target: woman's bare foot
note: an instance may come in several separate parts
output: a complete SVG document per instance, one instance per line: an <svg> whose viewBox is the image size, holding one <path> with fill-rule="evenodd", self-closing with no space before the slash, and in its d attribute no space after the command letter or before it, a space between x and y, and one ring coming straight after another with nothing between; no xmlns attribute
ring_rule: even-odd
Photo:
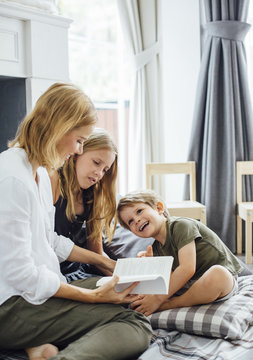
<svg viewBox="0 0 253 360"><path fill-rule="evenodd" d="M43 345L35 347L33 347L25 349L29 357L29 360L45 360L51 357L56 355L59 351L57 347L51 344L43 344Z"/></svg>

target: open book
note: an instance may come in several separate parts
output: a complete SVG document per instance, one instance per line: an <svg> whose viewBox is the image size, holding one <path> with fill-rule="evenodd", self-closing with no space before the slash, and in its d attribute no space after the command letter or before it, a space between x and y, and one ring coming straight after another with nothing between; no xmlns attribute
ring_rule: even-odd
<svg viewBox="0 0 253 360"><path fill-rule="evenodd" d="M132 293L137 294L168 294L171 269L173 261L173 257L169 256L158 256L154 257L128 258L118 259L115 268L113 275L119 275L119 282L116 284L115 289L117 291L121 291L130 286L133 282L137 281L140 283L133 289ZM99 286L103 285L111 279L111 277L104 277L99 279L96 285Z"/></svg>

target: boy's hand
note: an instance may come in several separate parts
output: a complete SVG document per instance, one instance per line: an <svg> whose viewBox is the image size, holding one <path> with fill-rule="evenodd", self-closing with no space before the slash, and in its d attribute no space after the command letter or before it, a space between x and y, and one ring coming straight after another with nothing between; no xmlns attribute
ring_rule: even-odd
<svg viewBox="0 0 253 360"><path fill-rule="evenodd" d="M161 305L164 301L168 300L168 295L140 295L137 300L133 301L130 307L136 311L143 313L146 316L148 316L157 310L158 310Z"/></svg>
<svg viewBox="0 0 253 360"><path fill-rule="evenodd" d="M153 250L151 245L148 246L146 251L142 251L138 252L137 257L152 257L153 255Z"/></svg>

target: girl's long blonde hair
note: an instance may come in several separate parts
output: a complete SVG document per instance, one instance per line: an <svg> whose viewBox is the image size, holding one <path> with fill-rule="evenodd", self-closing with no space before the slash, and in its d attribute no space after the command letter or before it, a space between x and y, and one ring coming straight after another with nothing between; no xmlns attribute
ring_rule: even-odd
<svg viewBox="0 0 253 360"><path fill-rule="evenodd" d="M84 143L84 148L83 153L103 149L112 151L115 155L115 159L110 169L106 172L101 180L93 186L92 212L86 222L87 237L92 241L100 241L103 229L105 229L105 232L110 241L114 232L116 224L112 225L112 221L116 213L116 184L118 168L118 155L117 148L110 135L103 129L96 128L92 134ZM77 180L76 169L76 160L78 155L70 158L59 172L60 185L61 195L67 199L66 215L70 221L74 221L76 215L75 212L75 196L81 195L84 190L80 188Z"/></svg>
<svg viewBox="0 0 253 360"><path fill-rule="evenodd" d="M97 122L97 114L94 106L89 97L73 84L61 83L55 83L44 93L40 97L31 113L27 115L19 127L15 139L9 142L9 147L17 146L23 148L26 152L30 162L35 162L42 166L46 167L48 170L53 169L57 169L62 165L62 161L59 157L57 150L57 144L62 137L69 131L79 127L93 125Z"/></svg>

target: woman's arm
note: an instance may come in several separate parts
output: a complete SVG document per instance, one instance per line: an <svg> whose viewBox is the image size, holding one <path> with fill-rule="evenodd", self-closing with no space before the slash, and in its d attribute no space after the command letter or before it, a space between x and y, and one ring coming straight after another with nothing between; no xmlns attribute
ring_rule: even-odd
<svg viewBox="0 0 253 360"><path fill-rule="evenodd" d="M125 303L130 303L136 299L139 295L129 295L134 288L138 283L134 283L122 292L116 292L114 288L119 279L116 275L111 280L102 286L98 288L94 289L86 289L82 288L72 285L64 283L60 283L60 287L53 297L64 298L82 302L93 303L112 303L116 304Z"/></svg>

